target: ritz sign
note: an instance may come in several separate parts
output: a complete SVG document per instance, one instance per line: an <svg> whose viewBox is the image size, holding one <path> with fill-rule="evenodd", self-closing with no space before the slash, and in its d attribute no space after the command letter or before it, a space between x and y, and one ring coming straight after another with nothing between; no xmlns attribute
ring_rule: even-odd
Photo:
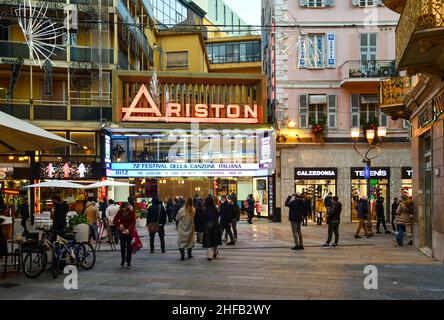
<svg viewBox="0 0 444 320"><path fill-rule="evenodd" d="M237 104L231 104L226 106L221 104L194 104L196 105L187 104L183 105L179 103L168 103L164 114L161 112L148 91L145 85L143 85L129 107L122 108L123 117L121 121L128 122L164 122L185 123L189 122L220 123L228 123L255 124L259 123L258 112L258 106L255 104L251 106L247 105L241 106ZM141 98L145 98L148 103L147 107L140 107Z"/></svg>

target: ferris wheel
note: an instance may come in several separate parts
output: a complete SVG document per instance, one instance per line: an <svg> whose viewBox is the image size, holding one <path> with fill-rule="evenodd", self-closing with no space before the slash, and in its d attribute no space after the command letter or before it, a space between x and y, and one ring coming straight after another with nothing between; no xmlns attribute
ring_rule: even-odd
<svg viewBox="0 0 444 320"><path fill-rule="evenodd" d="M50 19L47 15L48 9L48 3L43 1L39 2L39 8L34 7L31 0L23 0L18 9L15 9L15 13L18 19L18 23L21 29L26 42L30 50L30 57L35 63L36 59L41 68L46 61L50 62L52 65L51 58L56 55L55 50L64 50L64 48L57 43L57 39L64 36L64 26L60 26L55 22Z"/></svg>

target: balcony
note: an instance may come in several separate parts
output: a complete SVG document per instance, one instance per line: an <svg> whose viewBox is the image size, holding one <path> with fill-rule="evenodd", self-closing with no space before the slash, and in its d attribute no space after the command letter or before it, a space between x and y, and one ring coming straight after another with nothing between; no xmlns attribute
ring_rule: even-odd
<svg viewBox="0 0 444 320"><path fill-rule="evenodd" d="M406 119L410 119L411 113L405 106L404 101L410 91L412 87L412 82L410 77L394 77L389 79L381 81L380 86L380 96L381 102L380 108L382 112L390 116L395 120L401 118Z"/></svg>
<svg viewBox="0 0 444 320"><path fill-rule="evenodd" d="M99 49L88 47L71 47L70 50L71 57L71 61L80 62L90 62L94 63L99 64ZM113 64L114 53L114 49L102 49L102 53L101 62L103 64Z"/></svg>
<svg viewBox="0 0 444 320"><path fill-rule="evenodd" d="M400 18L396 32L396 59L398 70L406 70L409 74L422 73L427 73L431 75L442 75L444 68L444 0L406 0L404 9Z"/></svg>
<svg viewBox="0 0 444 320"><path fill-rule="evenodd" d="M25 43L21 42L3 41L4 40L0 41L0 57L9 58L15 58L19 57L28 59L30 56L30 51L28 45Z"/></svg>
<svg viewBox="0 0 444 320"><path fill-rule="evenodd" d="M364 61L347 61L339 68L340 72L341 80L341 86L348 82L379 82L383 78L387 78L391 77L396 76L395 61L391 60L384 60Z"/></svg>

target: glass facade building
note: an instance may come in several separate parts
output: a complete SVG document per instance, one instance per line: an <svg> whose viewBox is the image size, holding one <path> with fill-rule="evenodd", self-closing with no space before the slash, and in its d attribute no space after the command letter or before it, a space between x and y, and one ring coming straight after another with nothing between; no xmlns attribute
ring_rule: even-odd
<svg viewBox="0 0 444 320"><path fill-rule="evenodd" d="M208 56L211 64L235 63L250 62L261 62L261 45L260 41L247 41L245 42L212 43L207 45Z"/></svg>
<svg viewBox="0 0 444 320"><path fill-rule="evenodd" d="M187 7L178 0L150 0L150 3L153 9L154 15L158 22L166 26L167 27L171 27L176 25L186 20L187 18Z"/></svg>

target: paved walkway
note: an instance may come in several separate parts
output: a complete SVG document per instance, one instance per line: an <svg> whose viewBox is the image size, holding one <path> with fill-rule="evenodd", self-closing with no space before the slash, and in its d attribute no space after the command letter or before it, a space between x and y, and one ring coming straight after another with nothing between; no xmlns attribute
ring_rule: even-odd
<svg viewBox="0 0 444 320"><path fill-rule="evenodd" d="M24 275L9 273L5 280L0 280L0 299L201 299L389 299L444 299L444 266L409 246L394 248L391 235L378 235L373 238L357 240L353 239L355 225L343 224L340 229L341 234L340 247L323 249L319 247L325 240L327 227L312 225L303 228L306 251L290 251L292 239L289 225L273 223L263 220L250 225L242 221L239 226L239 243L234 247L223 246L220 250L220 257L212 262L207 262L205 252L199 246L194 252L194 259L181 262L175 246L176 232L173 225L167 226L167 254L160 253L158 239L156 254L150 254L146 230L140 229L144 247L134 258L132 270L120 270L120 252L100 251L97 255L97 263L93 271L79 271L79 289L68 291L63 288L63 277L54 280L48 271L35 280L28 280ZM368 265L374 265L378 268L379 290L364 290L364 268Z"/></svg>

